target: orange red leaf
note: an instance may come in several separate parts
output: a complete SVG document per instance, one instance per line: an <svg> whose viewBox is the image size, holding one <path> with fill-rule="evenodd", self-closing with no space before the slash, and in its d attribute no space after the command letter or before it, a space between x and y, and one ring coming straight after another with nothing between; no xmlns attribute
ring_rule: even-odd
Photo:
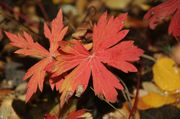
<svg viewBox="0 0 180 119"><path fill-rule="evenodd" d="M25 80L30 78L29 82L28 83L26 97L26 102L30 99L32 95L36 92L39 87L40 91L44 90L43 89L43 84L45 79L46 73L46 67L51 63L52 63L54 57L59 54L57 50L59 46L58 43L58 42L62 40L64 36L67 31L67 27L64 28L63 22L62 19L62 12L63 11L59 10L57 17L50 23L51 25L50 29L45 22L44 27L44 35L49 39L50 45L49 51L47 50L42 46L39 43L35 42L34 41L30 35L25 32L24 33L23 35L17 35L7 32L6 33L11 42L10 43L11 45L16 47L19 48L19 49L15 51L15 53L32 56L35 57L39 57L42 59L41 60L30 68L29 69L25 75L23 79ZM50 84L53 88L54 83L53 85L51 81Z"/></svg>
<svg viewBox="0 0 180 119"><path fill-rule="evenodd" d="M16 47L19 48L19 49L15 51L15 53L20 54L26 55L30 56L44 58L42 57L47 57L49 54L49 52L37 42L34 42L33 38L27 33L25 32L24 31L23 35L18 34L18 35L13 34L9 32L6 32L6 34L10 40L11 41L10 43L11 45Z"/></svg>
<svg viewBox="0 0 180 119"><path fill-rule="evenodd" d="M44 33L45 37L49 39L50 45L49 51L51 54L56 53L57 50L59 46L58 42L62 40L64 37L68 29L68 27L64 27L63 23L62 10L60 9L58 13L56 18L52 21L50 25L51 25L51 30L45 22L44 25Z"/></svg>

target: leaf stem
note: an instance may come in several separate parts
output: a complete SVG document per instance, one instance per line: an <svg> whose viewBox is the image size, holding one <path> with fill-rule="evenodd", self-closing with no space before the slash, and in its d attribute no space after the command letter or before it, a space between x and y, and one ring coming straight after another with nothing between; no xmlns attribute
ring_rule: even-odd
<svg viewBox="0 0 180 119"><path fill-rule="evenodd" d="M115 107L109 102L103 98L101 99L104 101L111 107L117 111L122 115L125 117L125 116L120 110ZM95 92L93 88L91 86L90 89L94 92Z"/></svg>
<svg viewBox="0 0 180 119"><path fill-rule="evenodd" d="M175 37L176 42L179 43L180 43L180 37Z"/></svg>
<svg viewBox="0 0 180 119"><path fill-rule="evenodd" d="M126 85L121 78L118 77L120 81L124 88L124 90L122 92L125 99L128 103L129 110L133 110L133 106L132 105L129 91ZM134 119L134 114L132 114L132 119ZM131 111L130 114L131 116Z"/></svg>
<svg viewBox="0 0 180 119"><path fill-rule="evenodd" d="M124 91L122 91L123 93L124 98L128 101L128 105L131 111L132 107L131 100L129 91L126 85L122 80L122 79L118 77L120 81L124 88Z"/></svg>
<svg viewBox="0 0 180 119"><path fill-rule="evenodd" d="M138 71L138 73L137 77L138 75L136 89L137 89L135 97L135 99L131 112L130 110L129 118L128 119L132 118L131 117L131 115L133 119L136 117L134 115L136 114L138 101L139 101L138 98L139 100L138 96L139 96L140 82L141 82L140 78L140 74Z"/></svg>
<svg viewBox="0 0 180 119"><path fill-rule="evenodd" d="M146 54L144 54L140 57L153 61L154 62L156 62L156 59L153 57Z"/></svg>

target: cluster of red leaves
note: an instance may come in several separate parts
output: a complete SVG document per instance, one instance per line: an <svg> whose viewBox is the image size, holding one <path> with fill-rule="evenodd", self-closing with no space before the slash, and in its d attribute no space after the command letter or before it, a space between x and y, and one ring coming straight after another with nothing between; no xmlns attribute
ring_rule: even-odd
<svg viewBox="0 0 180 119"><path fill-rule="evenodd" d="M107 64L125 72L135 72L138 70L129 62L138 61L141 54L142 56L143 51L135 46L133 45L133 41L124 41L118 44L118 42L124 38L127 34L129 30L121 30L125 24L123 24L128 14L123 14L115 18L111 17L107 20L107 13L104 13L100 18L97 24L93 29L93 49L90 51L86 50L80 42L76 40L72 40L68 42L64 41L60 42L60 54L57 58L53 65L51 70L53 74L52 76L55 77L61 75L65 72L69 71L70 69L74 69L70 73L66 75L60 87L61 96L61 100L68 100L68 98L72 96L75 91L77 96L80 96L87 87L90 77L92 72L94 90L96 95L103 96L105 97L105 99L111 102L115 102L117 99L117 93L115 88L122 90L123 88L116 76L112 74L109 70L107 70L104 64ZM63 105L63 101L61 104Z"/></svg>
<svg viewBox="0 0 180 119"><path fill-rule="evenodd" d="M180 36L180 21L179 23L180 17L180 0L167 0L167 1L157 6L152 8L148 11L144 17L144 19L148 20L149 21L149 25L151 29L154 29L157 25L160 22L164 19L170 16L172 16L171 21L169 27L169 33L176 37L179 36Z"/></svg>
<svg viewBox="0 0 180 119"><path fill-rule="evenodd" d="M111 73L104 65L108 65L116 68L124 72L135 72L138 70L131 63L140 59L138 58L143 54L142 50L133 45L133 41L124 41L120 42L127 34L129 30L121 30L124 26L124 21L126 20L127 14L122 14L115 18L112 15L109 19L106 12L100 18L97 24L98 25L94 25L92 34L93 48L89 52L78 40L62 41L68 27L64 27L62 20L62 14L61 9L57 16L51 23L51 31L46 23L44 26L44 32L45 36L49 39L50 45L49 51L44 48L38 43L33 41L32 37L25 32L23 36L19 35L15 35L10 33L6 33L10 40L10 44L19 48L20 49L15 52L19 54L34 56L43 58L39 62L30 68L25 75L24 78L25 79L31 78L28 83L28 88L26 98L27 102L33 94L37 91L37 86L42 91L43 87L43 83L47 72L50 72L50 84L52 88L56 85L56 88L60 91L61 95L61 107L76 91L76 96L80 96L86 89L91 75L92 73L93 80L93 84L94 90L96 95L103 97L108 101L113 102L117 101L117 93L116 89L122 90L123 88L116 76ZM59 80L56 80L58 76Z"/></svg>

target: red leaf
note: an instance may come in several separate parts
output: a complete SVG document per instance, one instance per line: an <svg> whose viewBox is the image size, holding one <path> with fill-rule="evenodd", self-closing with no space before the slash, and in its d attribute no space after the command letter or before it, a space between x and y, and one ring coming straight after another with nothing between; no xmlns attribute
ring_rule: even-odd
<svg viewBox="0 0 180 119"><path fill-rule="evenodd" d="M149 21L149 25L151 29L154 29L157 25L160 22L164 19L170 16L172 16L171 22L169 28L169 33L176 37L176 36L180 36L180 24L179 20L180 16L180 0L167 0L167 1L157 6L152 8L148 11L144 17L144 19L148 20Z"/></svg>
<svg viewBox="0 0 180 119"><path fill-rule="evenodd" d="M122 90L123 88L123 87L119 82L119 80L115 77L117 76L113 75L110 71L105 68L105 66L99 61L98 63L98 60L93 60L92 63L92 69L93 83L95 94L101 96L101 97L103 96L105 97L107 101L113 102L117 101L117 94L116 89L118 89Z"/></svg>
<svg viewBox="0 0 180 119"><path fill-rule="evenodd" d="M24 33L21 37L21 35L17 35L7 32L6 33L11 42L10 43L11 45L16 47L19 48L17 51L14 51L19 54L27 55L35 57L39 57L42 58L41 60L30 68L29 69L25 75L23 79L25 80L29 78L30 78L29 82L28 83L26 97L26 102L30 99L33 94L37 91L37 88L39 88L41 92L43 89L43 85L46 74L46 67L53 61L53 57L55 57L59 54L57 50L59 46L58 43L58 42L62 40L64 36L67 31L67 27L64 28L63 22L62 19L62 12L60 9L57 16L51 23L51 31L49 28L46 23L45 25L44 23L44 32L45 36L49 39L50 45L49 51L47 50L38 43L33 41L32 37L28 34L25 31ZM59 86L59 82L58 81L57 86ZM53 88L52 84L51 82L51 85Z"/></svg>
<svg viewBox="0 0 180 119"><path fill-rule="evenodd" d="M60 92L62 93L61 98L61 106L72 96L75 91L77 96L79 96L84 92L87 87L91 72L92 73L94 90L96 95L104 96L107 101L114 102L117 100L117 94L116 89L122 90L123 88L118 79L108 70L106 68L102 63L106 63L125 72L134 72L138 70L130 63L139 60L139 58L143 53L143 51L135 46L134 46L132 41L124 41L118 44L118 42L124 38L128 32L128 30L121 30L124 25L124 21L126 18L127 14L121 15L115 18L111 17L107 20L107 13L104 13L98 22L94 27L93 32L93 48L91 52L85 49L81 43L77 40L73 40L69 42L60 42L61 49L60 51L61 57L57 57L56 61L51 67L52 72L54 77L62 74L72 69L73 69L64 79L60 88Z"/></svg>
<svg viewBox="0 0 180 119"><path fill-rule="evenodd" d="M62 92L61 99L60 97L61 103L60 102L61 106L62 107L64 103L64 101L68 101L68 99L72 96L75 91L76 91L76 96L81 96L81 95L85 90L87 87L90 76L91 71L90 66L90 62L89 64L88 60L84 60L86 61L82 61L70 74L66 76L60 88L60 92Z"/></svg>
<svg viewBox="0 0 180 119"><path fill-rule="evenodd" d="M44 33L46 37L47 38L48 38L50 43L50 47L49 50L51 54L52 52L52 56L54 52L55 54L59 46L58 42L62 40L66 33L68 28L66 26L64 29L62 14L62 10L59 10L59 11L56 18L51 22L51 28L50 30L46 23L44 25Z"/></svg>
<svg viewBox="0 0 180 119"><path fill-rule="evenodd" d="M49 58L45 58L43 59L34 65L30 68L28 70L25 75L23 79L25 80L26 79L30 78L30 79L27 86L26 101L26 102L29 101L29 100L34 93L36 92L37 88L37 86L40 90L41 92L43 89L43 85L45 77L46 71L44 70L45 68L51 60Z"/></svg>
<svg viewBox="0 0 180 119"><path fill-rule="evenodd" d="M179 23L180 17L180 4L179 6L179 10L177 11L176 12L172 18L169 26L168 32L174 36L180 36L180 21ZM180 3L180 2L178 3L179 5Z"/></svg>
<svg viewBox="0 0 180 119"><path fill-rule="evenodd" d="M65 119L84 119L79 116L81 116L87 111L85 109L81 109L81 110L74 111L69 114Z"/></svg>
<svg viewBox="0 0 180 119"><path fill-rule="evenodd" d="M93 31L93 51L97 51L96 52L100 49L103 50L101 49L106 49L114 45L124 38L127 34L128 32L128 30L124 30L120 31L123 27L124 26L124 22L127 16L127 14L123 14L115 18L114 19L112 15L109 19L108 21L107 18L107 12L103 14L100 18L99 22L94 26Z"/></svg>
<svg viewBox="0 0 180 119"><path fill-rule="evenodd" d="M49 52L43 47L38 43L33 41L32 37L28 34L25 31L24 34L22 36L18 34L18 35L13 34L9 32L6 32L6 34L10 40L11 41L10 43L11 45L16 47L19 48L15 53L26 55L32 56L35 57L41 57L39 58L47 57L49 54Z"/></svg>
<svg viewBox="0 0 180 119"><path fill-rule="evenodd" d="M45 119L58 119L58 117L54 115L46 114L44 118Z"/></svg>
<svg viewBox="0 0 180 119"><path fill-rule="evenodd" d="M89 55L89 53L81 44L81 43L75 40L72 40L68 42L62 41L60 45L61 45L63 52L67 53L65 54L67 55L63 55L57 56L56 60L58 60L58 62L54 62L56 63L50 65L49 68L50 71L55 72L52 75L52 77L54 77L58 76L63 73L75 67L76 66Z"/></svg>

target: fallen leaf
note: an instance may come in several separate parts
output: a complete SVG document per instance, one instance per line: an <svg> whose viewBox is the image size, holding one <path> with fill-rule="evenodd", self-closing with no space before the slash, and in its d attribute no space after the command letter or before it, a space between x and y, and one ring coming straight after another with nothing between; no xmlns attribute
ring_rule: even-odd
<svg viewBox="0 0 180 119"><path fill-rule="evenodd" d="M61 3L62 5L62 3L69 4L73 3L75 0L52 0L52 3L56 5Z"/></svg>
<svg viewBox="0 0 180 119"><path fill-rule="evenodd" d="M146 3L147 0L133 0L132 3L132 5L139 7L143 10L148 10L149 8L149 7Z"/></svg>
<svg viewBox="0 0 180 119"><path fill-rule="evenodd" d="M81 118L86 119L93 119L93 117L91 113L87 112L84 113L84 114L80 116Z"/></svg>
<svg viewBox="0 0 180 119"><path fill-rule="evenodd" d="M115 112L111 112L109 113L104 115L103 118L104 119L128 119L129 117L130 111L132 110L130 110L127 102L126 101L123 105L123 107L114 111ZM136 111L134 115L135 119L140 119L140 115L138 111ZM132 119L132 118L133 117L129 118Z"/></svg>
<svg viewBox="0 0 180 119"><path fill-rule="evenodd" d="M86 8L86 6L88 1L86 0L76 0L76 8L78 12L78 14L82 15L84 12Z"/></svg>
<svg viewBox="0 0 180 119"><path fill-rule="evenodd" d="M146 28L147 26L143 20L135 18L128 16L126 23L125 21L125 26L128 28Z"/></svg>
<svg viewBox="0 0 180 119"><path fill-rule="evenodd" d="M179 65L180 65L180 44L179 43L173 47L171 52L173 60Z"/></svg>
<svg viewBox="0 0 180 119"><path fill-rule="evenodd" d="M175 92L175 91L180 89L180 68L176 67L176 65L174 61L170 58L166 57L161 57L163 58L159 58L156 62L153 67L153 78L157 86L161 88L163 90L167 91L171 91Z"/></svg>
<svg viewBox="0 0 180 119"><path fill-rule="evenodd" d="M6 97L2 102L0 108L0 119L20 119L20 118L16 113L12 106L12 103L14 99L14 97L10 96L12 97Z"/></svg>
<svg viewBox="0 0 180 119"><path fill-rule="evenodd" d="M56 5L57 4L59 4L61 0L52 0L52 3Z"/></svg>
<svg viewBox="0 0 180 119"><path fill-rule="evenodd" d="M112 9L125 9L131 1L132 0L102 0L105 4L106 6Z"/></svg>
<svg viewBox="0 0 180 119"><path fill-rule="evenodd" d="M149 82L143 82L142 85L143 89L148 92L152 92L160 94L163 94L163 91L154 84L155 83Z"/></svg>
<svg viewBox="0 0 180 119"><path fill-rule="evenodd" d="M166 105L174 103L178 103L179 98L179 94L178 91L180 88L180 70L179 68L175 66L175 62L170 58L166 57L159 57L153 67L153 73L155 85L152 83L148 82L144 82L143 85L144 91L147 91L147 95L144 95L139 97L138 108L144 110L144 109L157 108ZM164 92L165 90L166 92L166 93Z"/></svg>
<svg viewBox="0 0 180 119"><path fill-rule="evenodd" d="M165 105L171 104L177 101L176 100L174 97L167 95L161 95L157 93L151 92L149 93L145 96L144 95L138 105L138 108L141 109L142 109L157 108L162 106ZM146 106L146 108L144 107L142 106Z"/></svg>
<svg viewBox="0 0 180 119"><path fill-rule="evenodd" d="M1 60L0 61L0 75L1 75L5 68L5 62Z"/></svg>
<svg viewBox="0 0 180 119"><path fill-rule="evenodd" d="M92 45L94 44L91 43L87 43L89 44L83 44L84 47L88 50L92 49Z"/></svg>
<svg viewBox="0 0 180 119"><path fill-rule="evenodd" d="M87 33L89 29L90 30L91 30L91 26L90 23L87 22L83 23L82 23L72 35L72 37L75 39L79 39L77 40L82 39L83 36L84 38Z"/></svg>

